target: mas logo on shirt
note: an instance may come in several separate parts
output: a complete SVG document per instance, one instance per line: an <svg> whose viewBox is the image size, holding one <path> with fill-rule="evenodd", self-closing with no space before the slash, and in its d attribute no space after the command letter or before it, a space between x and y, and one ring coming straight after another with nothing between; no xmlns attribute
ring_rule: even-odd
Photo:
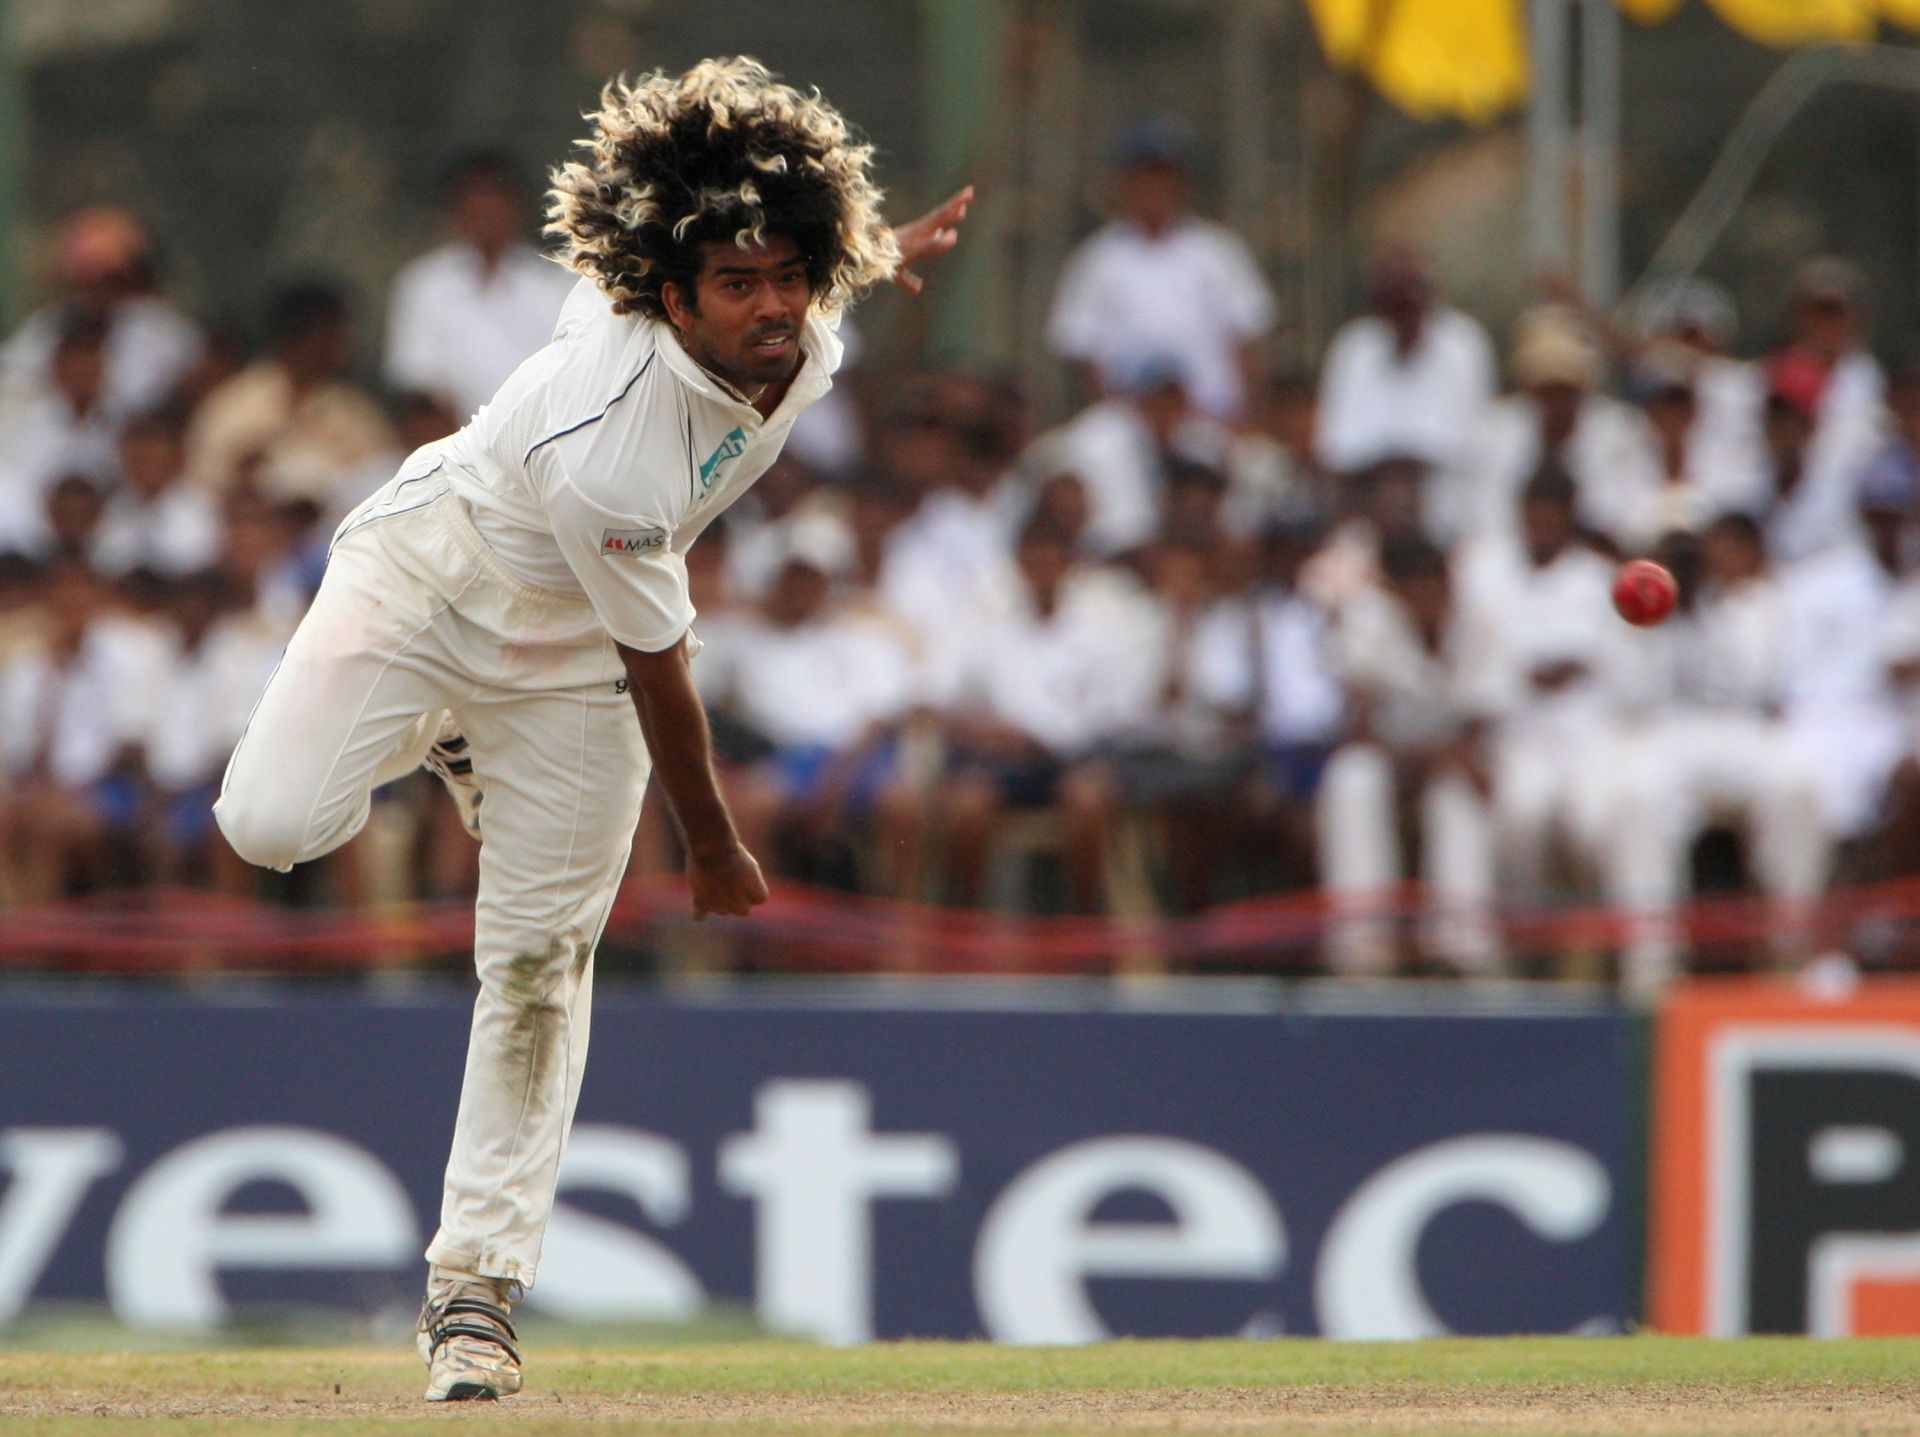
<svg viewBox="0 0 1920 1437"><path fill-rule="evenodd" d="M669 535L663 527L629 529L608 529L604 531L600 551L603 557L639 556L664 550L667 546Z"/></svg>
<svg viewBox="0 0 1920 1437"><path fill-rule="evenodd" d="M720 466L742 454L746 446L746 437L741 427L734 427L721 441L715 450L699 465L699 474L702 492L710 488Z"/></svg>

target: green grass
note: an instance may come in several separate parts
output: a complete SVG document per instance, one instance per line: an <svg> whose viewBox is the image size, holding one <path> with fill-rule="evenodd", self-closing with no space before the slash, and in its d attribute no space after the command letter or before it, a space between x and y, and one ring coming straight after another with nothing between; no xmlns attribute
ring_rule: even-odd
<svg viewBox="0 0 1920 1437"><path fill-rule="evenodd" d="M435 1431L445 1421L508 1423L518 1433L574 1433L584 1426L834 1437L842 1433L1088 1434L1126 1431L1444 1434L1491 1431L1563 1434L1735 1433L1754 1436L1920 1432L1920 1341L1757 1339L1736 1342L1636 1337L1603 1339L1465 1339L1403 1344L1334 1344L1311 1341L1123 1342L1068 1349L997 1348L983 1344L909 1343L836 1350L772 1341L579 1348L533 1347L526 1394L494 1407L430 1408L416 1400L423 1372L402 1347L0 1351L0 1432L70 1433L153 1429L178 1437L271 1431L315 1421L341 1436Z"/></svg>

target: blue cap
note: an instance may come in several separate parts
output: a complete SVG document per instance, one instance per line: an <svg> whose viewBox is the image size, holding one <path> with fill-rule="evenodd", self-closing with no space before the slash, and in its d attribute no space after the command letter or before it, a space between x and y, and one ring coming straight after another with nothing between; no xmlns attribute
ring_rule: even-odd
<svg viewBox="0 0 1920 1437"><path fill-rule="evenodd" d="M1120 168L1155 167L1186 168L1192 152L1191 128L1183 122L1166 116L1148 116L1135 120L1119 133L1113 145L1113 162Z"/></svg>

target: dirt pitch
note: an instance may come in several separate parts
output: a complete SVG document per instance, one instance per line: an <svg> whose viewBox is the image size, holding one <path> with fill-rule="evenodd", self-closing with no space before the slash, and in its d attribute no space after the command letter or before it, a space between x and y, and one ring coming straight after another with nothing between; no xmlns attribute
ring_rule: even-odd
<svg viewBox="0 0 1920 1437"><path fill-rule="evenodd" d="M1725 1343L1647 1338L1471 1340L1389 1345L1337 1345L1304 1341L1116 1343L1077 1349L1007 1349L971 1344L898 1344L837 1351L769 1342L532 1352L528 1391L503 1403L431 1408L419 1400L421 1369L393 1349L256 1349L155 1353L0 1352L0 1434L163 1430L174 1437L279 1430L292 1423L323 1423L335 1434L441 1432L449 1421L526 1435L643 1427L679 1434L1154 1433L1470 1434L1726 1434L1730 1437L1854 1437L1920 1433L1920 1342L1759 1340Z"/></svg>

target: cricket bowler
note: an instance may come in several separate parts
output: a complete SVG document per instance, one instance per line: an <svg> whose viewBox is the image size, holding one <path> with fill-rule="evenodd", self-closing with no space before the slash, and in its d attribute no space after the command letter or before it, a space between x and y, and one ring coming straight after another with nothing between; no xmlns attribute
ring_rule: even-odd
<svg viewBox="0 0 1920 1437"><path fill-rule="evenodd" d="M841 355L837 316L848 302L888 278L917 293L913 264L953 248L971 189L905 226L887 226L869 172L872 152L824 100L777 82L759 62L733 57L606 87L580 158L554 171L547 215L563 262L579 274L549 345L527 360L457 434L421 449L337 530L323 583L232 755L214 813L240 856L279 871L330 852L361 830L374 788L424 764L444 779L481 846L474 952L480 985L419 1333L431 1400L493 1399L523 1385L510 1307L533 1283L586 1057L594 950L621 881L650 771L656 774L684 835L694 914L745 914L768 895L759 866L740 842L711 768L708 728L688 668L694 650L685 550L773 462L798 415L827 392Z"/></svg>

